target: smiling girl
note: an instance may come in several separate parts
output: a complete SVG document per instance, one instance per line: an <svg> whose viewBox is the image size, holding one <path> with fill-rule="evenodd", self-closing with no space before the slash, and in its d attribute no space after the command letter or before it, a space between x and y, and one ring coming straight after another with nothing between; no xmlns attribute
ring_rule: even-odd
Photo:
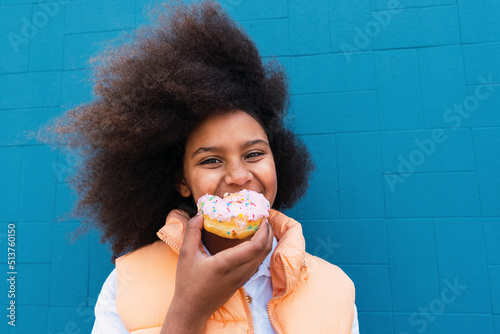
<svg viewBox="0 0 500 334"><path fill-rule="evenodd" d="M53 127L71 147L82 151L84 159L74 182L79 193L79 202L75 213L103 232L102 241L111 241L116 267L105 282L95 308L96 318L93 333L340 333L358 333L353 283L339 268L305 252L305 243L300 224L276 210L292 207L305 192L313 164L304 144L284 124L289 97L286 74L276 61L263 63L254 44L240 27L214 2L207 1L200 4L165 6L155 25L138 30L124 46L111 49L97 59L95 92L96 100L68 112ZM221 196L245 189L264 194L272 208L268 220L264 220L253 237L241 240L226 239L203 230L203 217L196 213L196 201L206 193Z"/></svg>

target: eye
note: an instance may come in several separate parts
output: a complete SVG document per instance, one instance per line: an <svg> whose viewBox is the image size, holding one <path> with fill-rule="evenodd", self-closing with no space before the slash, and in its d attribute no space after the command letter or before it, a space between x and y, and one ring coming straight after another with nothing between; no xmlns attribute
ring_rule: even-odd
<svg viewBox="0 0 500 334"><path fill-rule="evenodd" d="M214 158L210 158L205 160L201 162L199 163L201 164L214 164L221 163L222 161L218 159Z"/></svg>
<svg viewBox="0 0 500 334"><path fill-rule="evenodd" d="M259 152L253 152L249 153L246 157L246 159L249 159L258 157L264 154L265 153Z"/></svg>

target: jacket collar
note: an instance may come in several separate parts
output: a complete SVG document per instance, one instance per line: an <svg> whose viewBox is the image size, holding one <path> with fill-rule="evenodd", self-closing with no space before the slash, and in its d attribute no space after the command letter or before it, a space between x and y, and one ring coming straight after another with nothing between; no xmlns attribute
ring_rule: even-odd
<svg viewBox="0 0 500 334"><path fill-rule="evenodd" d="M284 296L294 289L301 276L301 271L305 266L305 242L300 223L273 209L272 208L268 220L273 228L274 234L278 241L277 247L271 257L271 275L273 287L273 297ZM187 223L190 218L186 212L179 210L173 210L168 214L165 225L157 232L158 237L172 248L172 250L178 254L181 248Z"/></svg>

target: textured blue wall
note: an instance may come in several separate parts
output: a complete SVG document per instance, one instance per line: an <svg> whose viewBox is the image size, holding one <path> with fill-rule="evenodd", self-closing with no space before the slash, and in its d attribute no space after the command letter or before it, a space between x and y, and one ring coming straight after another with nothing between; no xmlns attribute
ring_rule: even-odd
<svg viewBox="0 0 500 334"><path fill-rule="evenodd" d="M315 158L317 168L307 197L288 213L303 222L308 251L341 266L355 282L361 332L377 334L396 333L500 333L500 19L500 0L317 0L223 0L224 6L252 35L264 56L277 55L291 74L293 97L291 119ZM7 325L8 292L10 287L6 279L0 280L0 333L88 333L93 325L93 307L103 282L113 268L108 250L95 234L73 243L70 237L78 223L53 221L71 208L74 197L65 181L75 165L74 158L25 138L26 133L71 107L91 99L89 56L99 51L99 43L145 23L147 0L0 0L0 250L3 275L7 277L7 250L8 223L16 224L16 328Z"/></svg>

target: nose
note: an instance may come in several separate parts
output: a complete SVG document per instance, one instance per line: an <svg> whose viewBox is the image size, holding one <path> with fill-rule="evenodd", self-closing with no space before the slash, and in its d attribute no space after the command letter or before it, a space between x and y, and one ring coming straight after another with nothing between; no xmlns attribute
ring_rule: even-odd
<svg viewBox="0 0 500 334"><path fill-rule="evenodd" d="M253 176L251 172L244 163L240 162L235 163L231 163L228 167L228 169L224 179L226 184L230 185L243 186L252 180Z"/></svg>

